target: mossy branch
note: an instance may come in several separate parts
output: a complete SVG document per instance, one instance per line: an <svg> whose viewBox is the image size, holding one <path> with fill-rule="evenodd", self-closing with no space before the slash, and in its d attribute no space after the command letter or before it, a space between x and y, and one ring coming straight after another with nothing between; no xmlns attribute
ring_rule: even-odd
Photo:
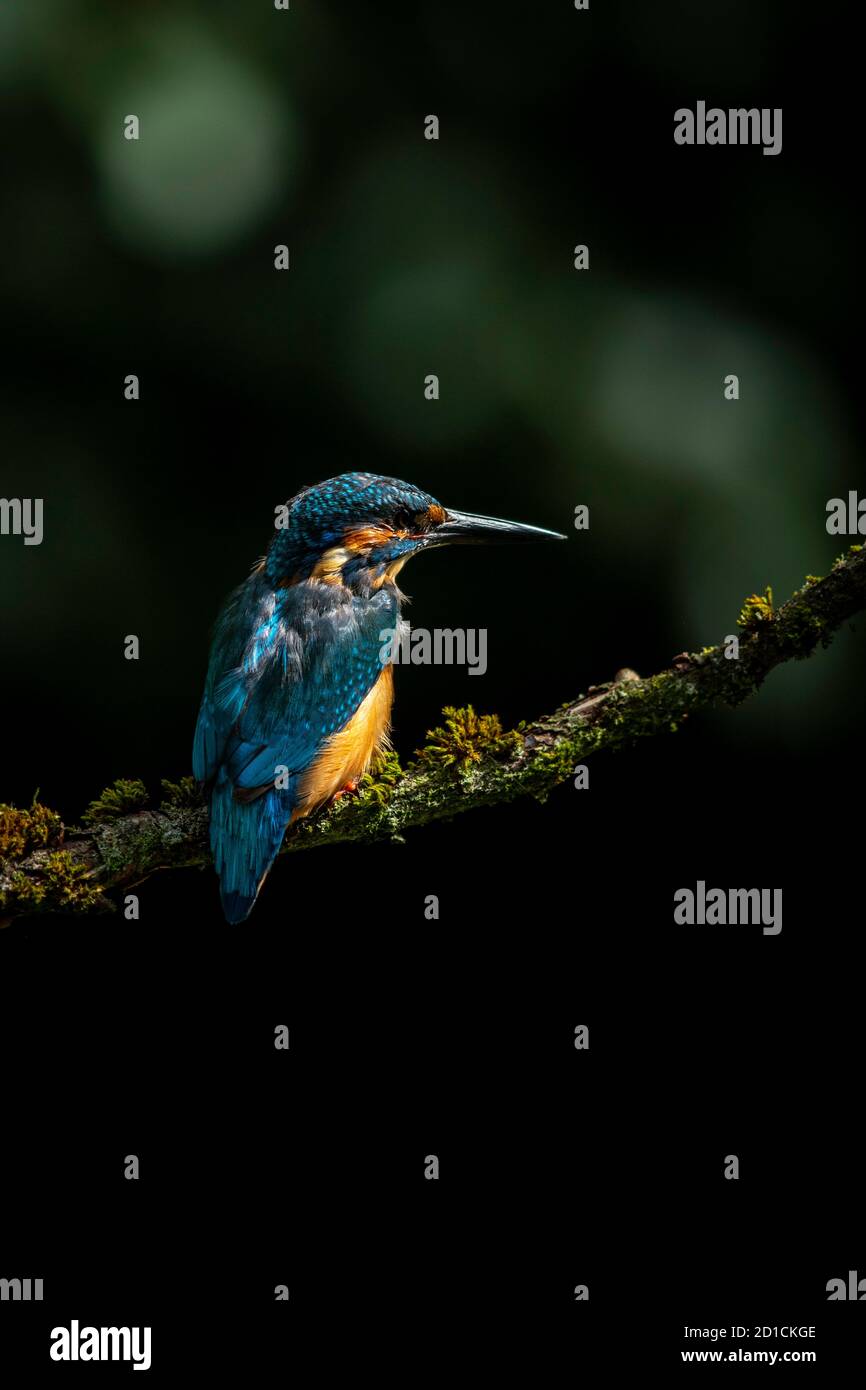
<svg viewBox="0 0 866 1390"><path fill-rule="evenodd" d="M739 618L739 653L731 656L731 642L676 657L669 668L643 680L628 670L538 720L504 732L497 716L450 708L405 770L392 753L362 783L356 795L344 795L316 817L297 823L286 836L283 853L348 842L399 841L407 830L472 810L529 795L542 800L596 750L625 747L641 738L676 730L687 717L710 706L736 706L757 691L771 669L789 660L808 658L818 646L827 646L836 630L866 605L866 550L854 545L823 580L809 575L802 589L776 610L770 589L746 599ZM189 776L176 783L163 781L160 804L148 810L146 790L140 782L118 781L87 807L80 827L64 828L58 815L35 800L29 810L0 805L0 921L35 912L114 910L108 891L128 889L160 869L208 863L207 813L195 784Z"/></svg>

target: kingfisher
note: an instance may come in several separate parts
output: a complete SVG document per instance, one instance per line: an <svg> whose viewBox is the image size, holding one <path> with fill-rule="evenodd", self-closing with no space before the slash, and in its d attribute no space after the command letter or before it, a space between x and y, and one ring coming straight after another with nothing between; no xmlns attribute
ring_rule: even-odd
<svg viewBox="0 0 866 1390"><path fill-rule="evenodd" d="M216 623L193 747L193 770L210 802L210 842L226 921L235 925L248 918L290 824L318 810L346 789L354 789L376 754L388 747L393 692L392 645L385 639L398 631L403 596L396 584L401 569L414 554L451 544L566 539L558 533L509 521L446 509L433 496L401 480L352 471L303 489L282 508L267 552L227 600Z"/></svg>

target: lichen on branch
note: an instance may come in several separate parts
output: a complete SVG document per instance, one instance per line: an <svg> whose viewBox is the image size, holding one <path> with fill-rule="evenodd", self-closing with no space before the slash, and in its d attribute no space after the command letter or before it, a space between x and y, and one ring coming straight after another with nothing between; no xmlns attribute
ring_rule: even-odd
<svg viewBox="0 0 866 1390"><path fill-rule="evenodd" d="M626 747L639 739L676 731L687 717L710 706L737 706L756 692L774 666L810 656L818 646L826 647L840 626L866 606L866 550L854 544L823 579L809 574L802 588L777 609L770 588L743 601L736 644L729 634L721 644L675 657L668 668L643 680L627 669L545 716L505 732L497 716L447 707L424 745L404 768L391 752L362 780L356 794L342 796L315 817L299 821L286 835L283 854L338 843L401 840L407 830L472 810L530 795L542 800L584 760L601 749ZM186 775L175 783L164 778L159 802L152 809L141 781L119 780L88 805L80 826L64 826L59 815L35 799L27 810L0 803L0 925L30 913L53 911L112 911L115 905L107 893L130 888L158 870L208 863L207 811L194 780Z"/></svg>

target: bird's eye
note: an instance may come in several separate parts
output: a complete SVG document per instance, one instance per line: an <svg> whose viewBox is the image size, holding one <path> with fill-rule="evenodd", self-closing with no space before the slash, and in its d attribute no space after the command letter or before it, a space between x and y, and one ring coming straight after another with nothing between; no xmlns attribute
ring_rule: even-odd
<svg viewBox="0 0 866 1390"><path fill-rule="evenodd" d="M416 520L413 514L406 508L398 508L393 515L393 529L399 531L410 531L414 529L416 525Z"/></svg>

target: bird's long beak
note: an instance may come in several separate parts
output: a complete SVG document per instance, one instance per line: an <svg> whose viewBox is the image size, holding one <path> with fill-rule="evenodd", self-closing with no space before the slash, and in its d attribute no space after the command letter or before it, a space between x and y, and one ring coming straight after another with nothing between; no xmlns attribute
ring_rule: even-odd
<svg viewBox="0 0 866 1390"><path fill-rule="evenodd" d="M478 544L545 541L566 539L566 535L541 528L502 519L464 513L448 509L446 520L430 533L426 543L431 546L454 544Z"/></svg>

